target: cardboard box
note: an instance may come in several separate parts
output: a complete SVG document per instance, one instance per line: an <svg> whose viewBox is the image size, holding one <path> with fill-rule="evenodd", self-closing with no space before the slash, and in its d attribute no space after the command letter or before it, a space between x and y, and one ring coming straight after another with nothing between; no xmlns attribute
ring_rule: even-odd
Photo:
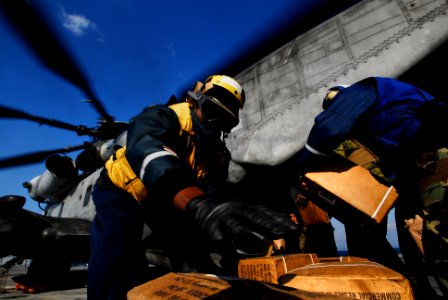
<svg viewBox="0 0 448 300"><path fill-rule="evenodd" d="M130 300L155 299L202 299L216 294L226 289L230 288L230 284L223 280L220 280L214 277L203 274L184 274L172 272L134 288L128 292L127 299Z"/></svg>
<svg viewBox="0 0 448 300"><path fill-rule="evenodd" d="M415 299L409 281L402 275L388 268L373 262L326 262L306 266L293 270L279 277L280 284L298 289L303 291L318 292L337 296L342 298L359 299L407 299L411 300Z"/></svg>
<svg viewBox="0 0 448 300"><path fill-rule="evenodd" d="M390 210L398 196L396 189L392 186L388 186L375 177L366 169L347 161L332 166L325 170L306 173L300 184L301 190L307 198L315 203L344 224L365 225L369 223L380 223Z"/></svg>
<svg viewBox="0 0 448 300"><path fill-rule="evenodd" d="M320 257L319 259L319 263L328 262L363 262L370 261L366 258L364 258L352 256L341 256L337 257Z"/></svg>
<svg viewBox="0 0 448 300"><path fill-rule="evenodd" d="M313 300L317 299L328 300L340 299L333 295L328 295L317 292L300 291L290 287L264 283L252 280L248 280L231 277L220 278L213 275L194 273L169 273L136 287L129 291L127 295L127 300L155 300L160 299L164 300L173 299L191 300L206 299L222 300L243 299L272 299L295 300L299 299L306 300Z"/></svg>
<svg viewBox="0 0 448 300"><path fill-rule="evenodd" d="M303 266L319 262L319 259L316 254L289 254L287 255L280 255L268 257L261 257L241 259L238 264L238 277L270 283L278 283L278 276L285 274L290 270Z"/></svg>

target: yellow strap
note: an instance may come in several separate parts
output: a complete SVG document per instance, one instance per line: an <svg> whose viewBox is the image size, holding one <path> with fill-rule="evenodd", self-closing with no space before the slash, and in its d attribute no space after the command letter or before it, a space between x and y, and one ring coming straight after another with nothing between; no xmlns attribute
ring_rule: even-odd
<svg viewBox="0 0 448 300"><path fill-rule="evenodd" d="M173 110L176 114L180 123L181 128L179 133L180 137L184 132L190 136L194 136L193 123L191 116L191 108L190 104L186 102L178 103L168 107ZM198 179L200 180L204 178L207 173L204 165L198 164L195 159L196 144L193 140L190 146L191 148L187 154L186 160L191 169L195 171Z"/></svg>
<svg viewBox="0 0 448 300"><path fill-rule="evenodd" d="M137 176L132 169L127 160L125 154L126 148L124 147L116 151L116 153L106 162L105 166L108 172L108 175L112 182L118 187L125 190L131 194L139 203L147 197L147 191L143 183Z"/></svg>

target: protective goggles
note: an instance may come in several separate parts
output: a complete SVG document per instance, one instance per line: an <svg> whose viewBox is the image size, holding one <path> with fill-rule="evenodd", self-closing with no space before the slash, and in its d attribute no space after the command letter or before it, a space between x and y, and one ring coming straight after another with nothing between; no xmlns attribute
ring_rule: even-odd
<svg viewBox="0 0 448 300"><path fill-rule="evenodd" d="M238 125L239 121L238 116L238 112L234 112L227 107L220 101L216 98L212 96L201 94L203 93L189 91L188 95L197 101L201 110L204 120L208 126L220 129L225 132L230 132L231 129Z"/></svg>

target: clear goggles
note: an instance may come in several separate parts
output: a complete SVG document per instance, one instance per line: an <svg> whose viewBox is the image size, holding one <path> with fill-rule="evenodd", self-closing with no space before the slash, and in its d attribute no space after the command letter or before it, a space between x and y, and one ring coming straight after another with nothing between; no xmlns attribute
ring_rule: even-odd
<svg viewBox="0 0 448 300"><path fill-rule="evenodd" d="M198 102L200 108L204 119L208 126L219 129L225 132L230 132L232 128L238 125L239 121L238 115L238 111L234 112L227 107L220 101L216 98L208 95L205 95L199 92L196 93L192 92L187 93L194 99Z"/></svg>

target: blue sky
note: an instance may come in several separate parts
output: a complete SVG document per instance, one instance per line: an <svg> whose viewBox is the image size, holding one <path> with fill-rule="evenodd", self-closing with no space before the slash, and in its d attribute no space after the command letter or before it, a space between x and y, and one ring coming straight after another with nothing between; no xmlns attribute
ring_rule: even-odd
<svg viewBox="0 0 448 300"><path fill-rule="evenodd" d="M155 103L163 103L182 86L186 86L197 80L203 80L202 75L236 56L257 39L261 39L267 30L272 30L292 7L297 7L294 0L273 2L268 0L254 1L240 1L234 0L222 2L198 1L152 1L134 0L130 1L108 0L79 1L65 0L39 0L53 20L56 28L90 80L92 86L108 112L117 120L126 121L146 106ZM71 124L95 127L99 115L90 104L81 101L87 97L78 88L43 67L29 50L1 23L0 36L2 43L0 50L0 103L39 116L60 120ZM38 124L27 120L0 119L1 158L42 150L49 150L83 143L88 137L79 137L73 132ZM20 184L42 173L44 169L43 163L0 170L0 194L27 194ZM33 201L27 201L26 207L32 209L34 205ZM302 1L305 6L309 1Z"/></svg>
<svg viewBox="0 0 448 300"><path fill-rule="evenodd" d="M49 16L53 19L54 25L90 79L91 84L110 115L121 121L127 121L147 105L164 102L181 88L223 67L229 62L237 59L239 55L283 26L295 16L305 15L311 7L315 8L331 1L317 0L302 1L292 0L244 0L211 1L91 0L40 0ZM92 106L84 102L85 96L80 90L43 67L26 47L0 23L0 103L35 115L59 120L76 125L94 127L99 116ZM79 137L72 132L24 120L0 119L1 158L42 150L50 150L83 143L88 137ZM44 163L4 169L0 169L0 195L15 194L27 197L26 209L38 211L37 203L29 198L21 184L44 172Z"/></svg>

